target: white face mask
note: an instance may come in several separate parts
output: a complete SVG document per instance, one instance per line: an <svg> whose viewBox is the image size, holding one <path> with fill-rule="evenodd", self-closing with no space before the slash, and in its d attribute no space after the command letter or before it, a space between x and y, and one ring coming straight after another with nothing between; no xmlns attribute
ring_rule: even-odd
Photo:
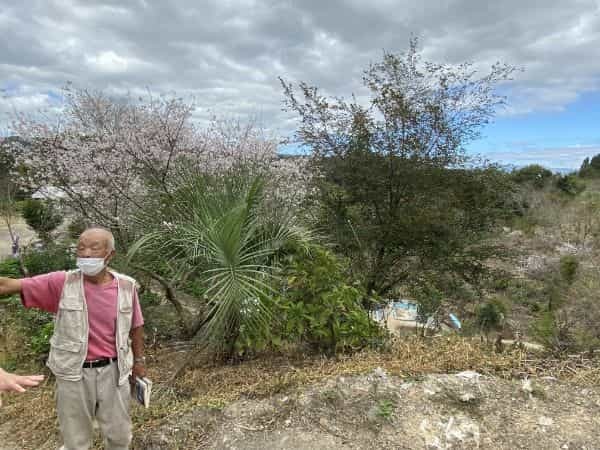
<svg viewBox="0 0 600 450"><path fill-rule="evenodd" d="M77 257L76 264L83 274L91 276L94 276L98 274L105 268L106 264L104 258L83 258Z"/></svg>

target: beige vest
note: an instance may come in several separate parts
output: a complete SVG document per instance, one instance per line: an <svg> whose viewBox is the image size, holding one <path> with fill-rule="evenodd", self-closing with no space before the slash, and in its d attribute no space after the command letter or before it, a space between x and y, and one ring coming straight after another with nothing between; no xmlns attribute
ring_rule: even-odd
<svg viewBox="0 0 600 450"><path fill-rule="evenodd" d="M83 285L83 276L79 270L67 272L66 278L55 319L54 333L50 340L50 352L47 364L57 378L72 381L79 381L82 377L82 367L87 355L89 328L88 315ZM119 379L119 385L123 385L128 380L133 364L133 355L129 334L131 329L133 309L133 296L136 282L133 278L114 272L110 271L117 281L118 290L116 336L116 347L118 359Z"/></svg>

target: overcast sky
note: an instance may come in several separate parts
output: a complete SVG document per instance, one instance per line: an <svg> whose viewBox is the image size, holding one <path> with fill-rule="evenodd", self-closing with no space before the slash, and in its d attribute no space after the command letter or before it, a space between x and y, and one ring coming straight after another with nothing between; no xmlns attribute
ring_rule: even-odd
<svg viewBox="0 0 600 450"><path fill-rule="evenodd" d="M337 96L360 92L360 72L372 61L378 60L384 51L405 51L411 33L420 37L424 56L432 61L454 63L472 61L483 67L499 60L525 68L507 92L510 105L484 133L486 137L470 147L500 161L518 163L541 162L552 167L577 167L584 155L600 153L600 0L511 0L507 1L455 0L422 2L385 0L209 1L120 0L116 1L30 0L0 0L0 115L0 130L8 130L7 113L60 107L60 88L70 81L76 86L101 89L117 95L150 91L193 96L198 105L197 118L201 120L213 114L258 117L268 127L282 135L293 129L292 117L281 111L281 90L276 77L310 82Z"/></svg>

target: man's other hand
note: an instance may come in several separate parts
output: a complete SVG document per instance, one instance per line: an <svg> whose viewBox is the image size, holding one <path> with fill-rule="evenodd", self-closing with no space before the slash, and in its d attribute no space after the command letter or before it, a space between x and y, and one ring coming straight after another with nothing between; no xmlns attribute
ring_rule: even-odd
<svg viewBox="0 0 600 450"><path fill-rule="evenodd" d="M135 378L137 377L142 378L146 376L146 369L144 364L139 363L135 363L132 369L132 384L135 383Z"/></svg>

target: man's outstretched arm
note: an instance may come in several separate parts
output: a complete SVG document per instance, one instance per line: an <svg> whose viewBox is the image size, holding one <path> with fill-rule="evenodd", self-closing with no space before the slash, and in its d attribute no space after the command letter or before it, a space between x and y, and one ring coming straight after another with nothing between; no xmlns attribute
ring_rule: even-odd
<svg viewBox="0 0 600 450"><path fill-rule="evenodd" d="M22 284L20 279L15 279L3 277L0 277L0 296L11 295L20 293L22 289Z"/></svg>

